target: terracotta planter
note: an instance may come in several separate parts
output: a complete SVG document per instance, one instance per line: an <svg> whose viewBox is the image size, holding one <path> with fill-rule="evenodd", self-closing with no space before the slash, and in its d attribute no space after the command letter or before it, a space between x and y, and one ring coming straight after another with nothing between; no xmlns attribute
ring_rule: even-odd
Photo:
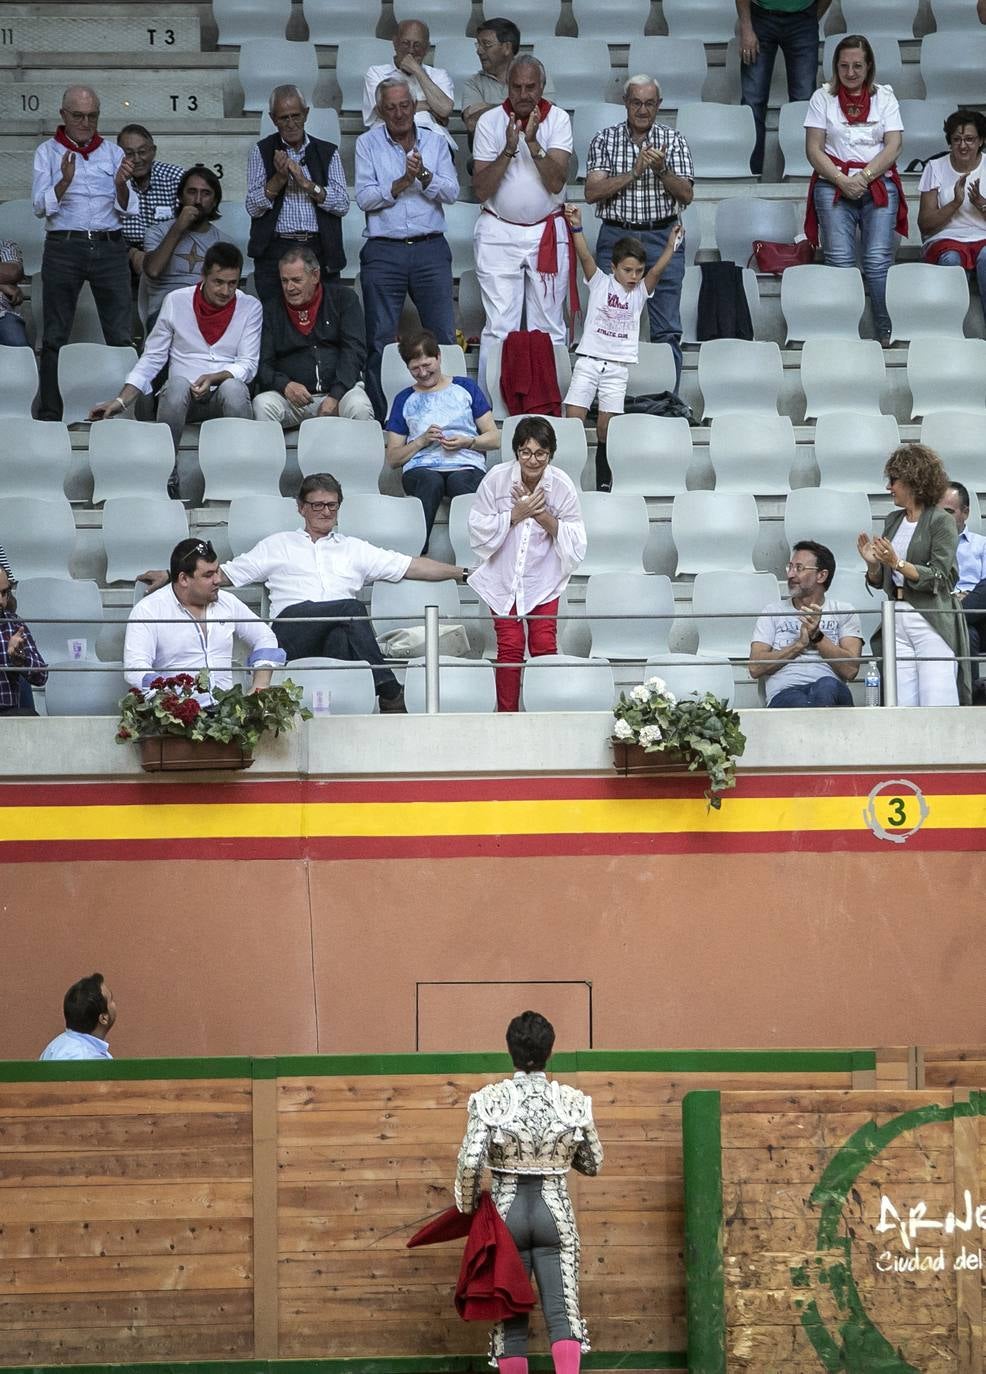
<svg viewBox="0 0 986 1374"><path fill-rule="evenodd" d="M639 744L613 740L614 764L615 769L624 775L668 773L669 772L684 773L689 771L686 757L678 751L648 752Z"/></svg>
<svg viewBox="0 0 986 1374"><path fill-rule="evenodd" d="M163 735L143 738L137 741L143 770L148 772L169 771L204 771L244 769L253 765L253 756L237 741L226 742L211 740L193 740L178 736Z"/></svg>

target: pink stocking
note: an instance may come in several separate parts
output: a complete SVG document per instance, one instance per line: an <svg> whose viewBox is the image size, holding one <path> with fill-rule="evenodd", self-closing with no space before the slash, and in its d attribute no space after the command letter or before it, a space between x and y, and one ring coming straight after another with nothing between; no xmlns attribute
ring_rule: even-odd
<svg viewBox="0 0 986 1374"><path fill-rule="evenodd" d="M580 1374L581 1344L578 1340L563 1340L552 1343L551 1351L555 1374Z"/></svg>
<svg viewBox="0 0 986 1374"><path fill-rule="evenodd" d="M528 1361L526 1356L524 1357L499 1357L497 1362L499 1374L528 1374Z"/></svg>

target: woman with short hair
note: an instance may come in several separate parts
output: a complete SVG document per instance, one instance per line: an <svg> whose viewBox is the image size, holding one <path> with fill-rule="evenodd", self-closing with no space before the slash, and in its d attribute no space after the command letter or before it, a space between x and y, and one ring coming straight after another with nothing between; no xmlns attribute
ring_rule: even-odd
<svg viewBox="0 0 986 1374"><path fill-rule="evenodd" d="M957 265L976 273L980 297L986 310L986 167L986 117L978 111L959 109L949 115L943 126L949 151L926 161L919 186L920 198L918 225L923 237L922 253L926 262L948 266Z"/></svg>

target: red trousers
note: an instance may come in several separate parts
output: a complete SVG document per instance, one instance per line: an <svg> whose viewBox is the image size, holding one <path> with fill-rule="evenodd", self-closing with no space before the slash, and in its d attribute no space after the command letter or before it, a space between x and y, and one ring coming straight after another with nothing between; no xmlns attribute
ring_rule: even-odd
<svg viewBox="0 0 986 1374"><path fill-rule="evenodd" d="M495 670L497 705L499 712L515 712L519 709L520 689L520 664L524 661L525 639L525 621L527 628L527 647L531 657L557 653L557 615L559 599L555 598L532 609L525 618L515 619L493 615L497 644L497 658L501 664L516 664L518 667L498 666ZM510 617L516 616L516 602L511 606ZM545 619L530 619L542 616L551 618Z"/></svg>

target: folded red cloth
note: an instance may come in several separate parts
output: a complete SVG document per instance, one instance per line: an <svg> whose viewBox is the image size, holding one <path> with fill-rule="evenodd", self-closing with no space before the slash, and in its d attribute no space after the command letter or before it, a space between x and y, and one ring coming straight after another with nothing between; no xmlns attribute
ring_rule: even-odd
<svg viewBox="0 0 986 1374"><path fill-rule="evenodd" d="M409 1248L468 1236L453 1300L462 1320L494 1322L531 1311L536 1304L536 1297L514 1241L488 1193L484 1191L480 1196L476 1211L469 1216L451 1207L418 1231L406 1244Z"/></svg>

